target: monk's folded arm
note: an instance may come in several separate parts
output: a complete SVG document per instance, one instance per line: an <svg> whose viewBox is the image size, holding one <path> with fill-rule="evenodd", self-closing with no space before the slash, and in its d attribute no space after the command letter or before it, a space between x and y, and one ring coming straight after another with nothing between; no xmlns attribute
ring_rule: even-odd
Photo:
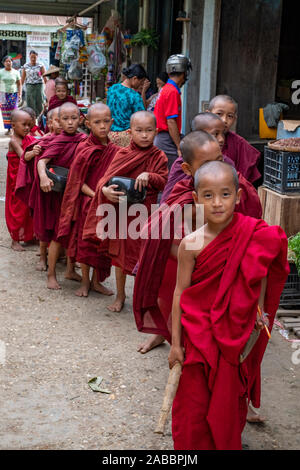
<svg viewBox="0 0 300 470"><path fill-rule="evenodd" d="M42 159L38 161L37 168L40 179L44 177L47 177L46 170L46 166L50 159Z"/></svg>
<svg viewBox="0 0 300 470"><path fill-rule="evenodd" d="M85 183L84 183L81 188L81 192L86 195L92 198L95 196L95 192Z"/></svg>
<svg viewBox="0 0 300 470"><path fill-rule="evenodd" d="M150 173L149 171L149 182L153 188L154 188L160 191L164 189L166 183L166 179L158 174L159 173Z"/></svg>
<svg viewBox="0 0 300 470"><path fill-rule="evenodd" d="M171 118L169 119L167 119L168 129L170 135L172 139L178 150L179 150L180 140L180 135L177 123L175 119Z"/></svg>

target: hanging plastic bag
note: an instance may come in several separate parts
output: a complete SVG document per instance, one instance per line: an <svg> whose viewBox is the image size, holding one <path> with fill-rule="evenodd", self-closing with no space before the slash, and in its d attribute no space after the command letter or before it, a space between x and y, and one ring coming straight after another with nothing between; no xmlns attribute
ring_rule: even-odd
<svg viewBox="0 0 300 470"><path fill-rule="evenodd" d="M68 71L68 75L69 79L74 80L82 80L83 74L82 67L80 63L76 60L72 61L72 62Z"/></svg>
<svg viewBox="0 0 300 470"><path fill-rule="evenodd" d="M106 66L106 59L100 48L97 44L93 44L93 45L88 46L87 50L89 54L88 65L88 69L92 75L96 75L100 73L102 69Z"/></svg>
<svg viewBox="0 0 300 470"><path fill-rule="evenodd" d="M64 51L62 55L62 59L61 60L63 64L70 64L72 61L77 60L79 55L80 39L78 36L74 35L70 41L66 41Z"/></svg>

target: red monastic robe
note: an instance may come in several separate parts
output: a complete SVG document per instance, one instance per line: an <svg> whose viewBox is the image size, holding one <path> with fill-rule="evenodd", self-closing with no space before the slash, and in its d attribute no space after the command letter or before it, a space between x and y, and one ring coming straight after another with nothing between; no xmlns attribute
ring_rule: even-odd
<svg viewBox="0 0 300 470"><path fill-rule="evenodd" d="M156 239L149 238L143 241L140 253L139 262L134 288L133 303L133 309L138 330L147 333L163 335L170 343L171 339L171 314L173 294L176 283L177 261L170 253L171 247L174 240L174 231L171 223L171 228L170 239ZM259 198L257 192L253 186L239 173L239 180L240 186L243 190L241 197L241 202L236 207L236 212L241 212L242 214L257 218L262 217L262 210ZM165 205L162 205L160 210L168 211L170 206L178 204L182 207L188 204L193 204L193 200L192 193L194 189L193 179L191 177L183 180L176 184ZM162 217L157 218L156 213L148 220L148 226L155 224L161 224ZM178 245L181 240L177 240Z"/></svg>
<svg viewBox="0 0 300 470"><path fill-rule="evenodd" d="M52 96L49 103L48 112L51 110L56 108L59 107L65 103L69 102L75 104L77 107L77 102L75 98L74 99L71 95L67 95L63 100L59 99L55 94L54 96Z"/></svg>
<svg viewBox="0 0 300 470"><path fill-rule="evenodd" d="M111 263L110 258L104 256L97 250L98 246L97 242L90 240L82 240L83 227L92 199L81 192L81 187L85 182L94 192L99 181L103 176L119 148L119 147L109 141L107 145L101 144L98 139L91 134L86 141L79 144L77 148L74 160L71 166L63 199L58 234L58 238L67 239L68 250L67 253L70 258L93 267L97 269L99 282L103 281L109 275Z"/></svg>
<svg viewBox="0 0 300 470"><path fill-rule="evenodd" d="M185 352L185 359L181 378L173 406L172 430L175 450L241 450L241 433L246 422L247 408L247 399L250 399L253 377L257 376L268 339L265 330L260 332L261 341L257 342L250 354L256 358L256 363L249 361L250 356L240 365L239 358L255 325L262 280L267 277L267 287L264 305L265 312L269 313L272 325L289 269L287 258L287 237L279 226L269 226L263 221L235 214L232 221L198 256L195 265L190 287L184 290L181 296L182 321Z"/></svg>
<svg viewBox="0 0 300 470"><path fill-rule="evenodd" d="M43 137L44 135L43 131L41 130L39 126L36 125L32 127L30 131L30 134L35 137L39 137L36 134L37 131L39 135L39 136Z"/></svg>
<svg viewBox="0 0 300 470"><path fill-rule="evenodd" d="M76 150L79 143L87 138L86 134L80 133L74 135L70 135L64 132L54 137L42 154L35 158L35 177L34 182L29 199L29 205L33 212L34 226L34 231L37 237L40 241L49 242L53 240L57 242L57 233L63 193L56 192L52 191L47 193L43 192L40 188L40 181L37 169L38 161L42 159L50 159L52 164L66 168L70 168Z"/></svg>
<svg viewBox="0 0 300 470"><path fill-rule="evenodd" d="M7 152L7 159L8 163L7 170L6 192L5 205L5 215L7 227L11 237L15 241L24 241L26 242L32 240L34 236L33 229L33 222L28 208L21 200L17 198L15 193L17 177L20 164L20 158L15 152ZM32 141L36 142L35 138L27 134L22 141L22 145L23 151Z"/></svg>
<svg viewBox="0 0 300 470"><path fill-rule="evenodd" d="M55 133L49 135L49 134L38 140L34 139L33 143L30 144L23 153L20 160L20 163L17 177L15 195L21 200L28 206L29 204L29 198L32 187L34 180L34 158L28 161L26 161L24 157L26 152L33 150L34 145L39 145L43 151L48 147L50 142L55 138Z"/></svg>
<svg viewBox="0 0 300 470"><path fill-rule="evenodd" d="M83 236L84 239L97 239L96 231L96 227L101 218L96 216L96 211L99 204L107 203L112 205L104 196L102 192L102 187L114 176L120 176L129 177L135 179L143 172L149 172L149 184L147 188L147 196L143 203L146 207L149 213L152 204L156 204L158 194L163 188L166 182L168 173L167 166L167 158L163 152L153 145L145 149L139 147L133 142L127 147L119 150L107 171L103 177L98 183L95 196L90 207L86 220ZM116 219L117 225L117 234L116 238L107 239L100 242L100 250L109 254L114 264L122 269L124 273L131 274L138 260L141 241L141 239L131 239L129 236L126 240L118 238L120 228L118 225L118 205L115 205L117 215ZM134 218L128 216L127 225L126 229Z"/></svg>
<svg viewBox="0 0 300 470"><path fill-rule="evenodd" d="M249 144L244 138L234 132L228 131L225 136L225 142L222 151L225 154L234 162L236 170L240 172L248 181L252 183L259 179L261 176L257 168L258 163L260 158L260 152L254 147Z"/></svg>

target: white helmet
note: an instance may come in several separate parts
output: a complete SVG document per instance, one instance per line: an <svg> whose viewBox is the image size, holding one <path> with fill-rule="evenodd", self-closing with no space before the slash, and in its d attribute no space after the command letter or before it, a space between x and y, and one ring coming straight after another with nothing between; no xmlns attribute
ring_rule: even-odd
<svg viewBox="0 0 300 470"><path fill-rule="evenodd" d="M192 67L190 59L182 54L176 54L169 57L166 63L166 70L167 74L176 73L185 73L185 78L187 79Z"/></svg>

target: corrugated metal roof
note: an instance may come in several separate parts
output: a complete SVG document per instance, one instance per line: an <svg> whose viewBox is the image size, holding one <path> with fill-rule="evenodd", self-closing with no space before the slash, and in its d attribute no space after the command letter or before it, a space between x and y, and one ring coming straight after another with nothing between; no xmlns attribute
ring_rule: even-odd
<svg viewBox="0 0 300 470"><path fill-rule="evenodd" d="M25 14L9 13L1 13L0 18L0 24L7 24L31 25L40 26L57 26L57 27L65 25L68 17L64 16L46 16ZM77 22L83 24L83 18L77 18Z"/></svg>

